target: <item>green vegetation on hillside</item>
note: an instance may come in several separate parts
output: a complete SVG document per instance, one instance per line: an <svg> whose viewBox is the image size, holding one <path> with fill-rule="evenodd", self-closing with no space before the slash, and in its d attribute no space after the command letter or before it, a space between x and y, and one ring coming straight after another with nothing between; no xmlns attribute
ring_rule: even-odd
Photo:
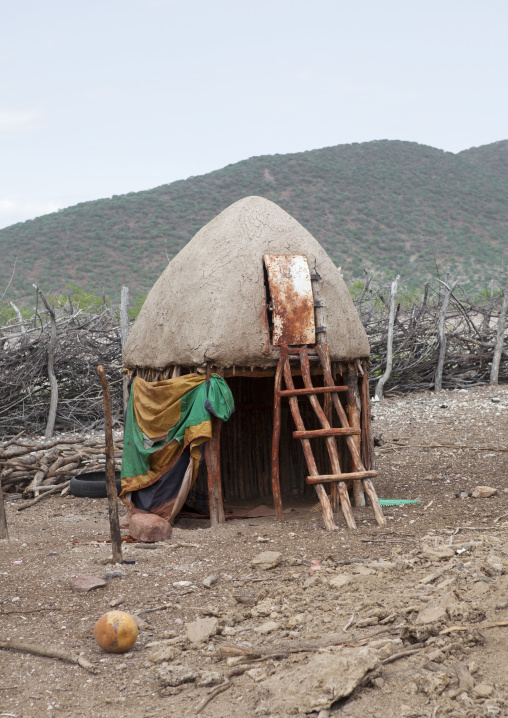
<svg viewBox="0 0 508 718"><path fill-rule="evenodd" d="M415 143L395 141L379 141L346 145L293 154L255 157L213 172L146 191L85 203L0 230L2 261L0 268L0 288L6 287L17 255L16 270L9 293L23 303L32 295L32 282L37 282L46 290L64 291L70 284L94 292L117 296L123 283L130 287L133 299L147 292L172 257L206 223L234 201L249 195L261 195L279 204L310 231L342 269L349 283L363 276L364 268L380 277L393 277L397 272L418 281L449 265L461 275L463 286L480 287L506 263L508 250L508 141L473 149L455 155Z"/></svg>

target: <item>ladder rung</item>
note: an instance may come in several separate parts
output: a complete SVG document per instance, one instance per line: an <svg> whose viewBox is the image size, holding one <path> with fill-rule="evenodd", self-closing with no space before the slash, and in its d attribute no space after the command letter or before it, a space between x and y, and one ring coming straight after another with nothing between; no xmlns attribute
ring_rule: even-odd
<svg viewBox="0 0 508 718"><path fill-rule="evenodd" d="M306 483L311 485L321 483L340 481L356 480L361 479L374 478L378 476L377 471L371 470L363 471L331 475L307 476Z"/></svg>
<svg viewBox="0 0 508 718"><path fill-rule="evenodd" d="M318 437L343 436L361 435L361 428L351 427L349 428L337 428L323 429L304 431L293 431L293 438L300 439L308 439Z"/></svg>
<svg viewBox="0 0 508 718"><path fill-rule="evenodd" d="M298 396L314 394L319 394L337 392L345 392L349 389L347 386L334 386L332 387L316 387L312 389L308 388L289 390L281 390L278 392L280 397Z"/></svg>

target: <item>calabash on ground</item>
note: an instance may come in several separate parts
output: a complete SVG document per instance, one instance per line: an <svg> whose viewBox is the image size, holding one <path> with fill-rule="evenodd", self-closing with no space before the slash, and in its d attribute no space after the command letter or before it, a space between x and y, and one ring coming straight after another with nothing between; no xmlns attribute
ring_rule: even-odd
<svg viewBox="0 0 508 718"><path fill-rule="evenodd" d="M122 653L127 651L133 646L137 639L138 633L138 628L134 619L129 613L122 611L110 611L99 618L95 625L94 633L94 637L101 648L108 652L117 653Z"/></svg>

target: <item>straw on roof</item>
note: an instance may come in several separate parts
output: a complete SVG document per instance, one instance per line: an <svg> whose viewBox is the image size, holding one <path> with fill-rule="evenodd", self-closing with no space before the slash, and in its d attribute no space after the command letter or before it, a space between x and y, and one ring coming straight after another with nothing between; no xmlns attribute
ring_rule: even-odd
<svg viewBox="0 0 508 718"><path fill-rule="evenodd" d="M350 360L369 356L370 349L367 337L342 276L322 247L303 226L273 202L257 196L251 196L232 204L201 229L173 259L152 288L130 333L124 355L125 366L161 369L171 364L196 367L209 359L222 367L239 366L269 367L278 363L279 348L266 349L269 341L266 319L266 301L263 256L267 254L301 254L307 257L311 270L315 268L321 277L320 294L326 303L325 318L328 343L332 360Z"/></svg>

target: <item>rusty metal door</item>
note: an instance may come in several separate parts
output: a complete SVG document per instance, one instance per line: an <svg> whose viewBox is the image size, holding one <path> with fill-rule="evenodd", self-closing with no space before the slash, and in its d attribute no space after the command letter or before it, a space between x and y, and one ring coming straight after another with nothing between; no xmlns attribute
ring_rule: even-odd
<svg viewBox="0 0 508 718"><path fill-rule="evenodd" d="M273 330L272 345L276 346L285 345L315 344L314 304L310 272L306 257L301 255L265 255L264 260L268 276L269 289L273 307Z"/></svg>

